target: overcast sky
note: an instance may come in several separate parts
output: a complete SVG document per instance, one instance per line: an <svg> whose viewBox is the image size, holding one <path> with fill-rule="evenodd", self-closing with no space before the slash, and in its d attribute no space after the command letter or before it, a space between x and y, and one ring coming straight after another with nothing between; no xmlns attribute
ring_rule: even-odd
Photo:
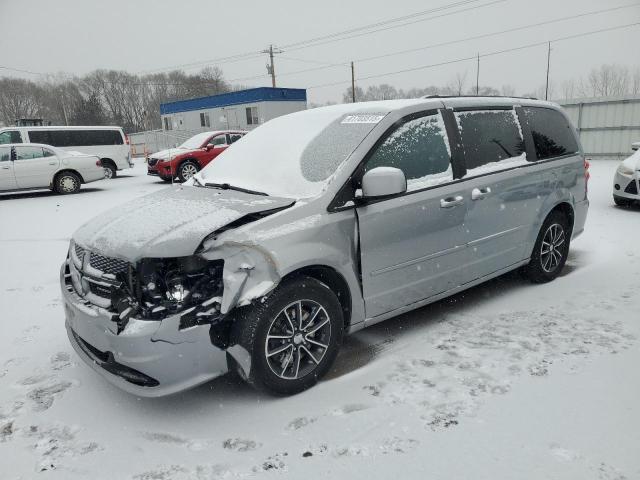
<svg viewBox="0 0 640 480"><path fill-rule="evenodd" d="M136 73L258 51L271 44L283 45L441 7L461 0L424 1L334 0L307 2L298 0L227 2L205 0L155 1L149 0L0 0L0 65L34 72L83 74L95 69L121 69ZM434 14L411 17L412 24L350 39L307 48L291 47L276 57L276 72L280 74L278 86L308 88L309 101L319 103L340 100L350 81L349 66L340 66L294 75L287 73L321 66L310 62L342 63L356 60L356 78L439 63L526 45L604 28L640 22L640 4L630 0L482 0L439 12L468 11L428 20ZM584 76L592 68L605 63L615 63L635 67L640 66L640 25L558 42L552 45L551 78L558 91L563 80ZM533 91L545 82L547 46L539 46L481 58L480 84L498 88L506 84L514 85L517 94ZM476 61L468 61L358 81L358 85L364 88L371 84L388 83L398 88L421 87L446 84L458 73L467 75L467 87L475 83ZM593 11L625 5L632 7L541 26L507 34L368 61L359 59L445 42ZM265 56L218 64L228 81L264 74L262 78L234 82L249 86L271 86L265 67ZM37 76L0 69L0 74L33 78ZM346 82L340 85L316 88L321 84Z"/></svg>

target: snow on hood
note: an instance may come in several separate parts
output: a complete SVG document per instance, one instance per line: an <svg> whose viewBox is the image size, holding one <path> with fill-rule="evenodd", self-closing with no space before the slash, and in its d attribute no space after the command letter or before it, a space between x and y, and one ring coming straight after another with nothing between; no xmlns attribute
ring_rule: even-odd
<svg viewBox="0 0 640 480"><path fill-rule="evenodd" d="M290 206L294 203L291 199L258 196L230 190L222 190L200 187L170 187L116 207L96 217L78 229L73 236L74 241L83 247L109 257L121 258L134 262L145 257L176 257L192 255L206 236L218 229L248 214Z"/></svg>
<svg viewBox="0 0 640 480"><path fill-rule="evenodd" d="M163 160L179 155L193 151L192 149L188 149L181 147L174 147L174 148L163 150L150 155L150 158L154 158L156 159Z"/></svg>
<svg viewBox="0 0 640 480"><path fill-rule="evenodd" d="M627 158L622 162L622 164L631 169L635 171L640 170L640 150L639 150L634 153L634 154Z"/></svg>

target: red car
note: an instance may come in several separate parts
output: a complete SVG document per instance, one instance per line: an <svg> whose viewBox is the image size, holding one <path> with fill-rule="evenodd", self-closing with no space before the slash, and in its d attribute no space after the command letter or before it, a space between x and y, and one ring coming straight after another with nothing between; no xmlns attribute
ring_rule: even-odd
<svg viewBox="0 0 640 480"><path fill-rule="evenodd" d="M214 131L201 133L192 137L179 146L174 148L158 152L150 156L148 160L148 175L159 176L165 182L171 182L176 177L183 182L189 179L226 149L230 145L244 136L248 132L242 131Z"/></svg>

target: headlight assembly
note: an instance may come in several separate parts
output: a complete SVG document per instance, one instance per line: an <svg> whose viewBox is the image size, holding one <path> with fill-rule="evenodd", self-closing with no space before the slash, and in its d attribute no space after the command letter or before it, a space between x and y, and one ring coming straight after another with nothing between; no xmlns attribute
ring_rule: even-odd
<svg viewBox="0 0 640 480"><path fill-rule="evenodd" d="M618 167L617 172L622 175L627 176L632 176L634 172L633 169L627 166L623 163L621 163Z"/></svg>

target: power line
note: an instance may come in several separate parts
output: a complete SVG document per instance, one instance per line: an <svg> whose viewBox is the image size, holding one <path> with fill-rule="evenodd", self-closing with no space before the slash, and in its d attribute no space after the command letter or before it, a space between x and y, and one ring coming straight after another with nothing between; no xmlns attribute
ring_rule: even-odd
<svg viewBox="0 0 640 480"><path fill-rule="evenodd" d="M431 9L413 13L409 15L349 29L323 36L282 45L281 48L297 50L327 43L343 40L337 37L360 31L367 30L382 25L399 22L416 16L420 16L480 1L481 0L463 0ZM143 71L138 73L167 71L173 69L233 62L252 58L256 58L256 54L263 53L259 50L249 52L197 62ZM473 7L413 21L403 24L390 26L369 32L360 33L356 35L345 37L344 40L358 36L367 35L392 28L398 28L403 26L456 14L475 9L507 1L509 0L495 0L491 2Z"/></svg>
<svg viewBox="0 0 640 480"><path fill-rule="evenodd" d="M495 0L484 4L441 14L425 18L403 23L398 25L393 25L369 31L332 39L307 45L303 45L296 47L289 47L288 50L293 51L299 50L305 48L309 48L345 40L364 36L376 33L419 23L445 17L490 6L508 1L509 0ZM283 46L284 49L287 46Z"/></svg>
<svg viewBox="0 0 640 480"><path fill-rule="evenodd" d="M482 54L431 64L399 70L366 76L357 78L358 81L365 80L426 69L457 63L474 60L479 56L480 58L493 56L506 53L530 48L542 45L547 45L549 41L554 43L567 40L610 31L627 28L640 25L640 22L622 25L575 34L550 40L541 41L507 49L500 50ZM350 83L350 81L341 81L307 87L308 90L346 84Z"/></svg>
<svg viewBox="0 0 640 480"><path fill-rule="evenodd" d="M384 58L394 57L399 55L467 42L520 31L528 29L560 22L633 7L640 5L640 3L638 2L616 7L586 12L583 13L525 25L495 32L487 33L444 42L437 43L414 48L397 51L374 56L355 59L354 62L361 63ZM282 73L278 76L289 76L317 71L328 68L348 66L349 62L336 63L305 61L308 63L326 64L324 66ZM250 80L263 78L266 75L255 75L236 79L231 79L230 82L241 80ZM306 61L302 59L296 59L288 55L281 55L281 58L288 58L293 60Z"/></svg>
<svg viewBox="0 0 640 480"><path fill-rule="evenodd" d="M320 41L370 29L394 23L429 14L472 3L476 3L481 0L464 0L462 1L456 2L403 16L390 19L333 33L284 45L281 47L289 49L311 43L315 43Z"/></svg>

